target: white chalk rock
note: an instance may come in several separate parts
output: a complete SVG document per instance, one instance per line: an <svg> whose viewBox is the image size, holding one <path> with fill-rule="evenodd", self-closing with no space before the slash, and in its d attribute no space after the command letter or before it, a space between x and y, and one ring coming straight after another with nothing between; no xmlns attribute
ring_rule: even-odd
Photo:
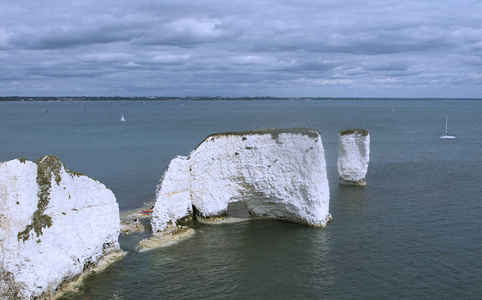
<svg viewBox="0 0 482 300"><path fill-rule="evenodd" d="M190 184L191 180L190 175L190 162L187 157L178 156L173 159L163 175L157 189L155 206L152 213L153 217L151 220L153 231L164 231L169 227L173 227L176 225L176 221L192 214L192 206L190 198Z"/></svg>
<svg viewBox="0 0 482 300"><path fill-rule="evenodd" d="M194 217L206 218L224 218L229 203L243 201L246 205L251 215L288 220L317 227L323 227L331 217L329 213L329 191L323 145L318 131L311 129L271 129L252 131L215 134L207 137L188 158L178 157L173 160L160 183L152 219L153 231L161 231L194 213Z"/></svg>
<svg viewBox="0 0 482 300"><path fill-rule="evenodd" d="M86 271L106 263L110 257L121 255L118 238L120 228L118 204L113 193L102 184L84 175L67 170L56 156L45 156L36 163L24 160L16 160L0 163L0 246L1 256L0 267L3 273L10 275L11 282L3 282L3 286L14 285L23 299L31 299L39 297L53 297L66 284L79 278Z"/></svg>
<svg viewBox="0 0 482 300"><path fill-rule="evenodd" d="M370 146L370 134L367 130L359 129L350 129L348 130L343 130L339 132L339 142L337 167L341 185L345 185L366 186L366 176L369 162Z"/></svg>

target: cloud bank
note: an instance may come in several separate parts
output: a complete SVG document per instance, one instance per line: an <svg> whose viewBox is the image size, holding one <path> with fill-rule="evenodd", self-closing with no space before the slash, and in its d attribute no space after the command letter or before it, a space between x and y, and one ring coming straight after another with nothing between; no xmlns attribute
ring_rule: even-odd
<svg viewBox="0 0 482 300"><path fill-rule="evenodd" d="M482 2L474 0L448 1L403 1L353 0L345 1L325 0L221 1L214 0L114 1L41 1L28 0L24 1L1 1L0 6L0 95L28 95L41 96L70 95L87 96L132 95L185 96L201 95L212 96L256 96L301 97L482 97Z"/></svg>

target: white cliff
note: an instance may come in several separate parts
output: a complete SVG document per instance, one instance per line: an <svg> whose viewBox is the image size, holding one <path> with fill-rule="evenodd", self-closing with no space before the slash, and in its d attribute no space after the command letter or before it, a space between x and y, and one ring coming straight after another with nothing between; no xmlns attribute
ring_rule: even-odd
<svg viewBox="0 0 482 300"><path fill-rule="evenodd" d="M349 130L343 130L339 132L339 142L337 167L340 180L340 184L347 185L366 186L366 176L369 162L370 146L370 134L367 130L359 129L351 129Z"/></svg>
<svg viewBox="0 0 482 300"><path fill-rule="evenodd" d="M157 187L155 208L153 210L153 217L151 222L155 227L152 231L165 231L169 226L173 227L177 221L190 216L192 213L192 204L190 198L191 191L190 162L187 158L188 157L178 156L172 160L162 177L160 183Z"/></svg>
<svg viewBox="0 0 482 300"><path fill-rule="evenodd" d="M77 279L91 269L106 264L111 259L122 254L118 244L119 226L119 211L114 194L102 184L84 175L67 170L56 156L45 156L36 163L21 159L0 163L0 246L1 256L0 267L3 275L8 274L10 282L0 282L0 286L15 285L22 299L44 298L49 299L58 293L62 286Z"/></svg>
<svg viewBox="0 0 482 300"><path fill-rule="evenodd" d="M252 216L284 219L316 227L324 227L331 217L329 213L329 191L323 145L319 132L312 129L269 129L253 131L215 134L207 137L188 157L177 157L172 160L159 185L152 220L153 231L163 231L176 226L179 220L191 216L208 220L224 218L229 203L243 201Z"/></svg>

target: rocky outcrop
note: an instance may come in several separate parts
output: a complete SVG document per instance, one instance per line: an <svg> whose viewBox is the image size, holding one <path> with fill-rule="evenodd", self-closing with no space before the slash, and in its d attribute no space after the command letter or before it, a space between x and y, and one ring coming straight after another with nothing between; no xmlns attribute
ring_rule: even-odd
<svg viewBox="0 0 482 300"><path fill-rule="evenodd" d="M0 247L1 255L0 268L3 274L9 275L1 279L0 286L13 285L22 299L49 298L57 294L64 285L77 279L90 270L106 264L115 257L122 255L118 242L119 228L119 211L114 194L102 184L84 175L73 172L65 168L56 156L44 156L36 163L22 159L0 163Z"/></svg>
<svg viewBox="0 0 482 300"><path fill-rule="evenodd" d="M243 201L252 216L284 219L316 227L323 227L331 217L329 213L329 191L323 147L320 133L312 129L268 129L252 131L223 133L210 135L187 157L178 156L171 161L158 186L155 205L152 218L152 227L154 231L172 230L182 219L192 217L205 220L219 220L224 218L229 203Z"/></svg>
<svg viewBox="0 0 482 300"><path fill-rule="evenodd" d="M370 146L370 135L369 131L362 129L351 129L339 131L339 137L338 156L337 167L341 185L345 185L366 186L366 176L369 162Z"/></svg>

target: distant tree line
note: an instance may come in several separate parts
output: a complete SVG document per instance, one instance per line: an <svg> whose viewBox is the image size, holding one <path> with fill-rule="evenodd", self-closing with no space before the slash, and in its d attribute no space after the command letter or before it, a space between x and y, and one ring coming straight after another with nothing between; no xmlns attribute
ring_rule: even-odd
<svg viewBox="0 0 482 300"><path fill-rule="evenodd" d="M323 97L282 97L260 96L229 97L213 96L200 96L178 97L156 96L141 97L135 96L128 97L122 96L61 96L63 97L55 96L40 96L42 97L34 96L30 97L28 96L24 97L18 96L0 96L0 101L60 101L154 101L193 100L209 100L213 101L218 100L254 100L252 101L261 100L431 100L429 101L438 100L482 100L482 99L468 98L367 98L359 97L361 98Z"/></svg>

